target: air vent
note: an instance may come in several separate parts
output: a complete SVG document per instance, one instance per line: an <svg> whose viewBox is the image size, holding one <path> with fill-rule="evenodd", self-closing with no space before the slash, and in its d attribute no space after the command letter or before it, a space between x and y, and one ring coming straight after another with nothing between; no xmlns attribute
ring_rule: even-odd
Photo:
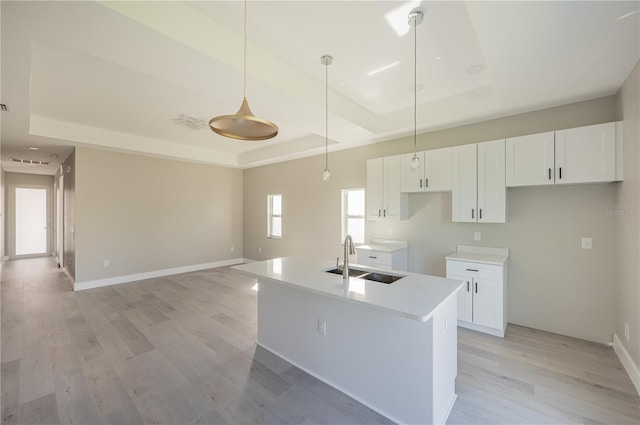
<svg viewBox="0 0 640 425"><path fill-rule="evenodd" d="M12 158L12 161L15 162L24 164L41 165L48 165L49 163L48 161L32 160L26 159L22 159Z"/></svg>
<svg viewBox="0 0 640 425"><path fill-rule="evenodd" d="M4 104L5 103L0 103L0 111L9 111L8 105Z"/></svg>

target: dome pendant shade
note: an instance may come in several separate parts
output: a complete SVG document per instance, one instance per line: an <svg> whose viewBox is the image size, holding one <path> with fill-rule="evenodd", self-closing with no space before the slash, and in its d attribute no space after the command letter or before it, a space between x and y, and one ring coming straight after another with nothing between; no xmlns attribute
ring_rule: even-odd
<svg viewBox="0 0 640 425"><path fill-rule="evenodd" d="M210 128L216 133L226 137L242 140L251 141L256 141L269 139L275 137L278 133L279 129L275 124L265 119L259 118L255 116L250 109L246 97L245 97L239 110L234 114L215 117L209 121Z"/></svg>

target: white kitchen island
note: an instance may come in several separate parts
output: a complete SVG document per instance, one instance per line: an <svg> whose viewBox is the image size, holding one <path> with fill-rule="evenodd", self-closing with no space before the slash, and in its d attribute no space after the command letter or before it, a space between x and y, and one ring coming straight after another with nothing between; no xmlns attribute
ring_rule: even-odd
<svg viewBox="0 0 640 425"><path fill-rule="evenodd" d="M258 279L258 326L257 341L259 345L354 398L395 422L417 424L445 423L455 400L455 379L457 371L457 327L456 292L463 286L461 281L404 272L392 273L406 276L389 285L356 278L343 282L342 276L325 272L336 265L328 261L296 257L288 257L235 266L234 269Z"/></svg>

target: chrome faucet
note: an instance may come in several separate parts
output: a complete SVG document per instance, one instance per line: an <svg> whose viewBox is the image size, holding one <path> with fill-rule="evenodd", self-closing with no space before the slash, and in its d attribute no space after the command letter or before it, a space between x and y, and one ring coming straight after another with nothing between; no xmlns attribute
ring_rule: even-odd
<svg viewBox="0 0 640 425"><path fill-rule="evenodd" d="M349 276L349 272L348 255L355 255L355 249L351 235L347 235L344 242L344 252L343 275L343 280L348 280Z"/></svg>

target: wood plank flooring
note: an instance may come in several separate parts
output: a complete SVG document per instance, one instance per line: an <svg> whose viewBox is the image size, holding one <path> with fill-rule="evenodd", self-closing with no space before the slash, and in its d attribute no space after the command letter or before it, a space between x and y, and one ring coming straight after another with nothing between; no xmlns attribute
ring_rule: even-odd
<svg viewBox="0 0 640 425"><path fill-rule="evenodd" d="M2 424L385 424L391 422L361 404L256 346L256 293L251 288L256 281L222 268L73 293L52 258L42 258L5 262L1 276L1 412ZM640 424L640 399L612 349L601 345L511 325L504 340L459 328L457 401L447 423L454 424Z"/></svg>

